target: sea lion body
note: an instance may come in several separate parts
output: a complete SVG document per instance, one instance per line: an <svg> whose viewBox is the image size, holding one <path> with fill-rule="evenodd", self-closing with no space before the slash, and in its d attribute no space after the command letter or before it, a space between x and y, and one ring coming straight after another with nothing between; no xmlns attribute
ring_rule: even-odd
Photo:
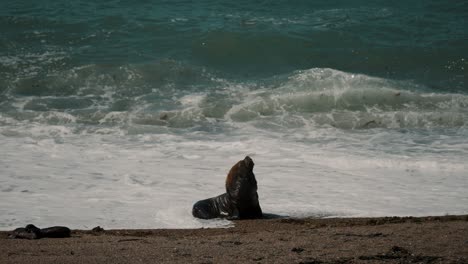
<svg viewBox="0 0 468 264"><path fill-rule="evenodd" d="M261 208L259 203L257 189L257 184L253 170L254 164L251 158L247 156L245 159L238 162L230 170L226 179L226 193L215 197L199 201L194 204L192 212L193 216L198 218L207 219L222 217L226 217L232 219L249 219L260 218L263 216Z"/></svg>
<svg viewBox="0 0 468 264"><path fill-rule="evenodd" d="M41 229L41 237L55 238L59 238L70 237L71 235L71 231L68 227L60 226L52 226L54 227L50 227Z"/></svg>
<svg viewBox="0 0 468 264"><path fill-rule="evenodd" d="M41 229L29 223L25 228L17 228L10 234L9 238L28 239L38 239L47 237L50 238L59 238L70 237L71 231L69 228L61 226L55 226Z"/></svg>

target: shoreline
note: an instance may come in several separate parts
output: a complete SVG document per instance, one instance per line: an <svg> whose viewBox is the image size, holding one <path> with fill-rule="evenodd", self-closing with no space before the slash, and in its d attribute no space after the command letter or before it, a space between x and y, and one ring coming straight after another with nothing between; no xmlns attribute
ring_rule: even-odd
<svg viewBox="0 0 468 264"><path fill-rule="evenodd" d="M119 229L99 231L83 230L72 230L71 238L45 238L37 240L9 239L7 231L0 231L0 263L48 263L52 262L67 263L170 263L318 263L468 263L468 215L448 216L409 217L347 218L314 219L310 218L286 218L251 220L236 220L233 228L165 229Z"/></svg>

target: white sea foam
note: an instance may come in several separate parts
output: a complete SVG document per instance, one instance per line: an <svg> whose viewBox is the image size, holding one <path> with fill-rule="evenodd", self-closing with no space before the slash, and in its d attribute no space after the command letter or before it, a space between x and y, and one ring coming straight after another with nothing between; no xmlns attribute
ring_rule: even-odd
<svg viewBox="0 0 468 264"><path fill-rule="evenodd" d="M14 70L15 74L14 75L15 78L22 77L33 76L37 74L44 67L54 66L53 65L66 59L68 55L64 52L60 51L46 51L42 53L26 53L18 55L12 56L0 56L0 66L3 66L7 69Z"/></svg>
<svg viewBox="0 0 468 264"><path fill-rule="evenodd" d="M40 226L65 225L75 228L91 228L98 225L108 228L172 228L227 227L233 224L226 220L201 221L190 216L193 202L223 193L226 174L232 165L249 154L254 160L261 204L265 213L287 216L331 217L464 214L468 213L468 187L466 159L468 155L467 96L452 94L433 94L413 86L364 75L346 73L330 69L312 69L298 72L267 88L246 83L233 83L220 79L213 80L221 87L193 92L170 92L170 97L161 96L162 91L144 90L147 94L135 97L127 110L108 110L109 106L120 100L114 86L105 84L105 94L85 96L81 101L79 95L13 97L9 104L12 110L0 113L0 229L6 230L32 223ZM59 110L66 103L74 104L64 110Z"/></svg>
<svg viewBox="0 0 468 264"><path fill-rule="evenodd" d="M60 224L76 228L91 228L98 225L108 228L186 228L227 226L231 223L225 220L205 221L194 219L191 215L191 206L197 200L221 194L224 190L224 180L229 167L248 154L254 159L261 204L265 212L284 216L347 217L355 216L432 215L468 213L468 183L466 176L467 167L465 160L468 150L465 145L460 156L446 147L443 153L430 152L430 146L418 153L400 149L402 153L386 153L386 147L398 152L399 145L387 147L377 138L367 138L368 134L346 134L333 129L310 131L300 130L294 135L264 134L259 130L246 124L243 130L228 136L199 133L180 135L171 134L109 135L99 133L78 135L59 127L33 128L28 135L14 137L0 133L2 148L0 155L1 186L0 195L0 229L9 229L31 223L41 226ZM55 130L56 136L44 137L44 130ZM389 140L398 135L387 132L381 136Z"/></svg>

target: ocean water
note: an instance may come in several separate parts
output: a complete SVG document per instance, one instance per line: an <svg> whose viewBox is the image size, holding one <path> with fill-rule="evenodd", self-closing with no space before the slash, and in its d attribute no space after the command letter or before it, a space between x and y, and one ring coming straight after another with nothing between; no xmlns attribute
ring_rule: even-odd
<svg viewBox="0 0 468 264"><path fill-rule="evenodd" d="M190 215L193 202L223 193L225 177L231 166L248 155L254 159L261 206L265 213L295 217L419 216L468 213L468 3L464 1L202 1L49 1L18 0L0 2L0 229L7 230L31 223L41 226L64 225L74 228L177 228L228 227L233 224L226 220L197 220Z"/></svg>

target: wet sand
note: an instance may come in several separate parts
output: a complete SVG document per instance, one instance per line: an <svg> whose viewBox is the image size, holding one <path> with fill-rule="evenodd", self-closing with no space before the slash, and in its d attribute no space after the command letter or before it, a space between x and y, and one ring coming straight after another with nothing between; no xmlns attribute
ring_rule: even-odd
<svg viewBox="0 0 468 264"><path fill-rule="evenodd" d="M468 263L468 215L458 216L424 217L423 218L409 217L317 219L271 219L234 221L235 227L223 229L172 229L137 230L133 229L95 231L73 230L71 238L45 238L37 240L9 239L8 232L0 232L0 263Z"/></svg>

